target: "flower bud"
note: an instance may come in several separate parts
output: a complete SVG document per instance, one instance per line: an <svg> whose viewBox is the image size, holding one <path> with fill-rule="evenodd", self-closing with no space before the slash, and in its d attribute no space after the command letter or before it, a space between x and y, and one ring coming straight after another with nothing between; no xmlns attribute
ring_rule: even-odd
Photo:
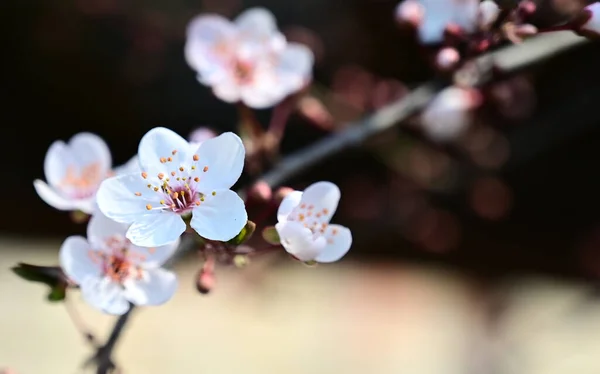
<svg viewBox="0 0 600 374"><path fill-rule="evenodd" d="M274 198L276 203L280 203L287 195L294 191L295 190L289 187L280 187L276 192Z"/></svg>
<svg viewBox="0 0 600 374"><path fill-rule="evenodd" d="M450 70L457 65L460 60L460 56L458 51L455 48L448 47L441 49L438 53L436 57L436 63L439 68L443 70Z"/></svg>
<svg viewBox="0 0 600 374"><path fill-rule="evenodd" d="M479 23L481 28L485 29L489 29L492 25L497 19L499 15L500 9L496 3L492 0L485 0L479 4Z"/></svg>
<svg viewBox="0 0 600 374"><path fill-rule="evenodd" d="M580 27L580 30L586 32L586 36L600 36L600 3L593 3L585 8L584 11L585 15L584 16L586 20Z"/></svg>
<svg viewBox="0 0 600 374"><path fill-rule="evenodd" d="M215 260L213 257L209 257L206 261L203 266L198 273L196 280L196 287L198 291L202 294L207 294L214 288L216 280L214 270Z"/></svg>
<svg viewBox="0 0 600 374"><path fill-rule="evenodd" d="M190 133L189 138L189 142L199 144L205 141L206 140L216 137L217 135L214 131L206 127L198 127Z"/></svg>
<svg viewBox="0 0 600 374"><path fill-rule="evenodd" d="M395 14L396 20L401 23L407 23L415 27L419 27L422 23L424 19L425 15L425 9L423 5L417 0L404 0L397 6Z"/></svg>
<svg viewBox="0 0 600 374"><path fill-rule="evenodd" d="M250 188L249 192L249 196L261 202L266 202L271 200L273 196L272 190L270 186L266 182L262 181L258 181Z"/></svg>

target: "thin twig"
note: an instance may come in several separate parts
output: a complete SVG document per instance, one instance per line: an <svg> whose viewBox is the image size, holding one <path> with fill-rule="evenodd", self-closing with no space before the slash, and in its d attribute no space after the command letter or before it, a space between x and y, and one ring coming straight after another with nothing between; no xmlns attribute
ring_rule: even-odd
<svg viewBox="0 0 600 374"><path fill-rule="evenodd" d="M347 125L344 130L330 135L311 145L284 158L269 172L258 179L265 182L272 187L277 187L290 178L305 171L327 158L350 148L358 146L370 138L391 128L424 108L435 95L448 84L430 82L420 86L397 101L386 106L371 115ZM510 46L484 55L474 60L474 66L478 69L478 74L471 84L475 86L483 85L492 79L495 70L505 74L510 74L531 66L577 46L584 44L586 40L568 31L542 35L531 39L522 44ZM97 374L106 374L115 367L111 359L112 352L134 308L132 307L129 312L119 318L106 344L99 349L94 359L98 366ZM178 250L172 259L172 264L188 250Z"/></svg>
<svg viewBox="0 0 600 374"><path fill-rule="evenodd" d="M85 340L95 348L98 348L99 344L93 333L91 331L87 326L75 306L73 305L68 297L65 297L64 304L67 313L73 324L78 331L84 338Z"/></svg>

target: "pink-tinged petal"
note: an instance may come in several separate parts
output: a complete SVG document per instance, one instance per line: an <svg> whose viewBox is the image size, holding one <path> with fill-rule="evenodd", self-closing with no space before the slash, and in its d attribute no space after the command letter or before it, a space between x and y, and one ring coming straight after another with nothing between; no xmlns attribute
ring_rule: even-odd
<svg viewBox="0 0 600 374"><path fill-rule="evenodd" d="M436 141L448 141L461 135L469 126L472 120L471 112L470 111L479 105L481 101L480 96L477 90L454 87L450 87L441 91L428 105L423 111L421 115L421 123L424 128L432 139Z"/></svg>
<svg viewBox="0 0 600 374"><path fill-rule="evenodd" d="M138 149L138 155L141 168L145 171L154 175L160 172L166 173L168 168L178 167L182 164L186 165L192 162L191 153L191 148L190 143L172 130L162 127L158 127L150 130L141 139Z"/></svg>
<svg viewBox="0 0 600 374"><path fill-rule="evenodd" d="M254 79L254 84L243 86L240 92L242 102L247 106L254 109L264 109L272 107L276 105L286 98L287 94L286 86L280 85L277 84L276 76L273 71L269 71L264 74L257 73Z"/></svg>
<svg viewBox="0 0 600 374"><path fill-rule="evenodd" d="M317 261L323 263L328 263L337 261L343 257L350 249L352 242L351 230L343 226L333 224L328 226L324 235L327 244L319 255L314 259Z"/></svg>
<svg viewBox="0 0 600 374"><path fill-rule="evenodd" d="M275 17L270 11L264 8L256 7L247 10L240 14L234 21L240 36L246 39L257 39L268 38L278 31Z"/></svg>
<svg viewBox="0 0 600 374"><path fill-rule="evenodd" d="M201 77L201 82L209 85L217 81L227 74L229 62L233 56L234 50L234 42L236 33L235 29L230 21L218 15L202 15L195 18L189 23L187 31L187 38L185 48L185 58L188 63Z"/></svg>
<svg viewBox="0 0 600 374"><path fill-rule="evenodd" d="M58 186L65 176L69 165L75 164L75 161L67 145L62 141L59 140L52 143L46 154L44 162L44 172L46 179L51 186Z"/></svg>
<svg viewBox="0 0 600 374"><path fill-rule="evenodd" d="M301 261L312 261L322 252L326 245L326 241L324 237L320 236L315 237L310 230L298 222L291 222L281 222L276 224L275 227L280 237L282 245L286 251Z"/></svg>
<svg viewBox="0 0 600 374"><path fill-rule="evenodd" d="M134 304L139 305L149 305L154 306L163 304L170 300L176 292L178 285L177 277L174 273L160 268L143 270L140 279L131 279L124 284L125 290L125 297Z"/></svg>
<svg viewBox="0 0 600 374"><path fill-rule="evenodd" d="M61 246L59 253L59 258L60 266L68 277L75 283L80 284L88 277L99 277L101 273L101 264L94 261L90 254L91 247L88 241L84 238L80 236L71 236L66 239Z"/></svg>
<svg viewBox="0 0 600 374"><path fill-rule="evenodd" d="M596 2L589 5L585 8L590 18L581 27L581 29L595 33L600 35L600 3Z"/></svg>
<svg viewBox="0 0 600 374"><path fill-rule="evenodd" d="M100 186L96 195L97 204L100 211L109 218L121 223L132 223L142 216L157 214L159 210L148 210L148 208L156 207L160 206L160 196L147 187L148 181L141 177L141 173L135 173L113 177L105 180Z"/></svg>
<svg viewBox="0 0 600 374"><path fill-rule="evenodd" d="M120 284L113 282L107 277L88 277L80 284L81 294L84 300L92 306L108 314L117 315L121 315L127 312L130 307L129 301L126 299L124 290Z"/></svg>
<svg viewBox="0 0 600 374"><path fill-rule="evenodd" d="M241 139L235 134L230 132L226 132L214 138L204 141L198 148L196 152L198 160L196 164L200 180L198 184L198 190L208 196L213 190L228 189L234 185L241 176L245 161L245 149Z"/></svg>
<svg viewBox="0 0 600 374"><path fill-rule="evenodd" d="M143 268L148 269L157 268L161 266L171 258L176 251L180 243L180 238L177 238L175 241L167 245L150 247L142 247L134 245L129 246L130 252L135 253L135 256L131 257L132 262L142 266Z"/></svg>
<svg viewBox="0 0 600 374"><path fill-rule="evenodd" d="M91 196L93 197L82 199L80 199L74 200L74 206L75 210L78 210L82 212L90 215L94 213L94 212L98 210L96 201L95 196Z"/></svg>
<svg viewBox="0 0 600 374"><path fill-rule="evenodd" d="M307 215L309 211L312 218L318 218L318 223L328 223L335 212L337 208L341 195L339 188L335 184L325 181L312 184L304 190L300 206L300 213Z"/></svg>
<svg viewBox="0 0 600 374"><path fill-rule="evenodd" d="M214 195L209 192L205 197L205 201L193 210L193 216L190 225L200 236L210 240L227 241L239 234L242 229L246 224L248 218L244 202L236 193L230 190L216 190Z"/></svg>
<svg viewBox="0 0 600 374"><path fill-rule="evenodd" d="M241 93L239 85L230 77L226 77L212 85L213 92L216 97L225 102L230 103L235 103L239 101Z"/></svg>
<svg viewBox="0 0 600 374"><path fill-rule="evenodd" d="M300 205L301 200L303 193L302 191L294 191L290 193L282 200L278 209L277 216L279 222L286 221L288 216L293 210L295 208Z"/></svg>
<svg viewBox="0 0 600 374"><path fill-rule="evenodd" d="M186 225L182 218L178 214L168 211L163 211L158 214L144 216L138 219L131 225L127 231L126 236L134 245L149 248L167 245L173 243L178 240L181 235L186 229Z"/></svg>
<svg viewBox="0 0 600 374"><path fill-rule="evenodd" d="M101 249L106 247L108 238L119 237L124 239L128 228L128 224L119 223L107 217L100 212L96 212L90 219L87 226L87 238L94 247L96 249Z"/></svg>
<svg viewBox="0 0 600 374"><path fill-rule="evenodd" d="M279 57L278 63L276 67L279 84L285 87L286 94L294 93L304 87L312 79L312 71L314 63L314 54L307 46L296 43L289 43Z"/></svg>
<svg viewBox="0 0 600 374"><path fill-rule="evenodd" d="M83 168L93 165L97 168L100 180L104 178L112 167L112 159L110 151L107 145L101 137L91 133L84 132L77 134L71 138L68 144L74 158L78 165Z"/></svg>
<svg viewBox="0 0 600 374"><path fill-rule="evenodd" d="M73 200L65 198L51 187L44 182L40 180L34 180L34 187L37 193L44 202L53 207L59 210L68 211L75 210L75 205Z"/></svg>

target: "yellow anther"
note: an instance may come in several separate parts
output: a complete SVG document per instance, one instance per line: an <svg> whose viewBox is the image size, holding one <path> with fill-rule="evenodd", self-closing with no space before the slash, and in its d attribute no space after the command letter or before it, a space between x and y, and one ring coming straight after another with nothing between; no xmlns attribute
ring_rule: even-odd
<svg viewBox="0 0 600 374"><path fill-rule="evenodd" d="M156 192L160 189L158 187L154 187L154 191Z"/></svg>
<svg viewBox="0 0 600 374"><path fill-rule="evenodd" d="M171 173L172 176L175 176L176 174L175 170L174 172L173 170Z"/></svg>
<svg viewBox="0 0 600 374"><path fill-rule="evenodd" d="M172 153L172 155L175 155L177 152L177 150L173 150Z"/></svg>
<svg viewBox="0 0 600 374"><path fill-rule="evenodd" d="M195 177L194 180L195 182L199 182L200 180L200 178L199 177Z"/></svg>
<svg viewBox="0 0 600 374"><path fill-rule="evenodd" d="M141 196L142 195L141 192L135 192L135 196Z"/></svg>
<svg viewBox="0 0 600 374"><path fill-rule="evenodd" d="M164 178L164 174L162 173L160 173L157 175L160 180L162 180Z"/></svg>
<svg viewBox="0 0 600 374"><path fill-rule="evenodd" d="M194 166L193 164L191 167L192 170L195 170L196 168L195 164Z"/></svg>
<svg viewBox="0 0 600 374"><path fill-rule="evenodd" d="M181 196L184 196L185 194L185 190L181 190L183 191L180 191Z"/></svg>
<svg viewBox="0 0 600 374"><path fill-rule="evenodd" d="M214 196L216 196L216 191L213 191L212 194Z"/></svg>
<svg viewBox="0 0 600 374"><path fill-rule="evenodd" d="M299 218L300 221L304 221L305 217L303 214L299 214L298 218Z"/></svg>
<svg viewBox="0 0 600 374"><path fill-rule="evenodd" d="M180 167L179 169L182 173L184 171L184 167Z"/></svg>
<svg viewBox="0 0 600 374"><path fill-rule="evenodd" d="M196 200L198 201L195 201L196 206L199 206L201 204L200 200Z"/></svg>
<svg viewBox="0 0 600 374"><path fill-rule="evenodd" d="M163 205L165 204L165 200L160 200L160 204Z"/></svg>
<svg viewBox="0 0 600 374"><path fill-rule="evenodd" d="M199 157L196 153L195 155L194 153L193 158L194 161L198 161L199 159Z"/></svg>
<svg viewBox="0 0 600 374"><path fill-rule="evenodd" d="M147 203L146 208L147 210L151 210L152 209L152 205L148 204Z"/></svg>
<svg viewBox="0 0 600 374"><path fill-rule="evenodd" d="M150 188L153 186L151 184L147 184L147 187Z"/></svg>
<svg viewBox="0 0 600 374"><path fill-rule="evenodd" d="M206 199L202 196L200 199L201 202L204 202L205 200Z"/></svg>
<svg viewBox="0 0 600 374"><path fill-rule="evenodd" d="M209 168L207 167L209 166L205 166L203 169L203 172L207 172Z"/></svg>
<svg viewBox="0 0 600 374"><path fill-rule="evenodd" d="M161 157L160 160L161 163L166 163L167 161L167 159L165 157Z"/></svg>
<svg viewBox="0 0 600 374"><path fill-rule="evenodd" d="M167 160L168 162L172 162L172 157L168 157Z"/></svg>
<svg viewBox="0 0 600 374"><path fill-rule="evenodd" d="M145 180L147 177L147 173L146 172L142 172L141 175Z"/></svg>
<svg viewBox="0 0 600 374"><path fill-rule="evenodd" d="M178 192L174 192L172 195L173 199L177 199L179 196Z"/></svg>

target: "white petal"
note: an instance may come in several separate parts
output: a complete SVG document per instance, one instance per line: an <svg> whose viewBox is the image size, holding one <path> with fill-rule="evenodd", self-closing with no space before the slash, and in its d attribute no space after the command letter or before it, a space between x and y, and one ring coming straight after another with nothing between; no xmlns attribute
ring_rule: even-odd
<svg viewBox="0 0 600 374"><path fill-rule="evenodd" d="M127 174L109 178L102 182L97 192L96 197L97 203L100 211L109 218L121 223L131 223L141 217L158 213L160 212L156 210L148 210L146 205L159 206L160 196L147 187L148 181L141 177L141 173ZM137 192L141 196L136 196Z"/></svg>
<svg viewBox="0 0 600 374"><path fill-rule="evenodd" d="M264 8L257 7L246 10L237 17L234 22L238 31L243 37L245 36L249 38L263 38L268 37L278 31L275 17L270 11Z"/></svg>
<svg viewBox="0 0 600 374"><path fill-rule="evenodd" d="M102 176L105 176L112 166L112 160L110 150L102 138L94 134L85 132L77 134L70 139L69 146L73 155L79 166L83 167L95 164L98 166L99 171Z"/></svg>
<svg viewBox="0 0 600 374"><path fill-rule="evenodd" d="M73 200L66 198L62 196L56 191L51 187L44 182L40 180L34 180L34 187L39 196L43 200L49 205L57 209L65 211L75 210L75 206Z"/></svg>
<svg viewBox="0 0 600 374"><path fill-rule="evenodd" d="M333 183L325 181L321 181L311 185L304 190L300 205L306 204L308 210L312 210L314 214L320 214L321 218L317 221L328 223L335 212L337 208L341 195L339 188ZM313 209L309 209L312 205Z"/></svg>
<svg viewBox="0 0 600 374"><path fill-rule="evenodd" d="M70 151L66 144L62 141L59 140L52 143L46 154L44 162L44 172L46 179L51 186L58 186L65 175L68 166L74 163L74 161Z"/></svg>
<svg viewBox="0 0 600 374"><path fill-rule="evenodd" d="M130 307L129 301L125 298L125 292L121 285L111 281L110 278L104 277L87 277L80 285L81 293L84 300L94 307L101 310L106 313L116 315L121 315L128 311Z"/></svg>
<svg viewBox="0 0 600 374"><path fill-rule="evenodd" d="M171 244L178 240L181 235L186 229L186 225L181 216L169 211L163 211L158 214L150 215L141 218L135 221L128 229L126 236L134 245L142 247L156 247Z"/></svg>
<svg viewBox="0 0 600 374"><path fill-rule="evenodd" d="M114 168L114 172L117 176L118 175L137 173L141 173L141 168L139 163L139 159L137 155L135 155L129 160L125 163L124 164Z"/></svg>
<svg viewBox="0 0 600 374"><path fill-rule="evenodd" d="M181 164L189 164L193 161L190 154L191 148L189 142L173 131L163 127L157 127L147 132L141 139L138 149L139 160L142 170L152 174L160 172L167 173L167 164L160 161L167 158L171 157L172 161L168 163L177 167Z"/></svg>
<svg viewBox="0 0 600 374"><path fill-rule="evenodd" d="M130 252L134 252L139 256L134 256L130 259L135 263L141 265L147 269L157 268L163 265L166 261L170 259L176 251L180 243L180 238L177 238L175 241L167 245L151 247L143 247L132 245L129 248Z"/></svg>
<svg viewBox="0 0 600 374"><path fill-rule="evenodd" d="M591 14L589 19L583 26L582 24L582 29L590 31L597 33L600 33L600 3L596 2L589 5L584 8Z"/></svg>
<svg viewBox="0 0 600 374"><path fill-rule="evenodd" d="M144 271L141 279L136 279L128 281L124 284L125 288L125 297L134 304L139 305L159 305L163 304L172 298L177 289L178 283L175 273L159 268Z"/></svg>
<svg viewBox="0 0 600 374"><path fill-rule="evenodd" d="M288 216L292 211L295 208L299 205L302 197L303 193L302 191L294 191L285 196L285 197L280 204L277 214L278 221L281 222L286 221Z"/></svg>
<svg viewBox="0 0 600 374"><path fill-rule="evenodd" d="M188 64L202 76L203 83L208 84L213 83L226 74L228 69L228 63L233 56L233 43L235 36L235 29L230 21L218 15L202 15L193 19L189 24L187 30L187 38L185 48L185 57Z"/></svg>
<svg viewBox="0 0 600 374"><path fill-rule="evenodd" d="M325 238L321 236L315 238L310 230L297 222L281 222L274 225L281 239L281 243L286 251L301 261L310 261L315 259L323 250L326 244Z"/></svg>
<svg viewBox="0 0 600 374"><path fill-rule="evenodd" d="M246 225L248 217L243 200L234 192L230 190L217 190L215 195L209 194L205 196L205 201L193 210L193 215L190 225L201 236L210 240L227 241L236 236L242 229Z"/></svg>
<svg viewBox="0 0 600 374"><path fill-rule="evenodd" d="M59 253L59 258L60 266L68 277L75 283L80 284L89 276L100 276L101 272L101 264L94 261L90 255L91 246L86 239L80 236L71 236L66 239L61 246Z"/></svg>
<svg viewBox="0 0 600 374"><path fill-rule="evenodd" d="M96 212L90 219L87 226L87 237L91 244L97 249L103 248L105 246L106 240L112 237L117 236L124 238L128 228L128 224L119 223L107 217L100 212Z"/></svg>
<svg viewBox="0 0 600 374"><path fill-rule="evenodd" d="M241 92L238 84L234 80L228 77L226 79L220 80L212 86L214 95L218 98L228 103L234 103L239 101Z"/></svg>
<svg viewBox="0 0 600 374"><path fill-rule="evenodd" d="M205 194L210 194L213 190L222 189L228 189L235 184L241 175L244 166L245 158L245 149L241 139L235 134L230 132L226 132L214 138L204 141L199 147L196 152L199 158L197 165L199 172L200 181L198 185L198 189Z"/></svg>
<svg viewBox="0 0 600 374"><path fill-rule="evenodd" d="M326 263L337 261L345 255L350 249L352 242L351 230L343 226L333 224L328 226L324 235L327 243L322 252L315 258L317 262Z"/></svg>
<svg viewBox="0 0 600 374"><path fill-rule="evenodd" d="M279 84L285 87L286 94L290 94L296 92L309 82L312 76L312 70L314 62L314 56L311 50L304 45L296 43L289 43L279 57L278 65L276 66Z"/></svg>

